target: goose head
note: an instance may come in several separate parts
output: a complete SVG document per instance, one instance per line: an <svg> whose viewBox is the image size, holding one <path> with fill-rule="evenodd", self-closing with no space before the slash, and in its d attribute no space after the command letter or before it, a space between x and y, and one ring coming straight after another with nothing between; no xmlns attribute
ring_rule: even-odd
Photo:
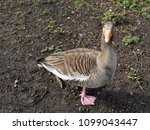
<svg viewBox="0 0 150 130"><path fill-rule="evenodd" d="M108 43L112 40L113 34L113 23L109 21L108 23L107 21L103 27L103 40L106 42L104 43Z"/></svg>

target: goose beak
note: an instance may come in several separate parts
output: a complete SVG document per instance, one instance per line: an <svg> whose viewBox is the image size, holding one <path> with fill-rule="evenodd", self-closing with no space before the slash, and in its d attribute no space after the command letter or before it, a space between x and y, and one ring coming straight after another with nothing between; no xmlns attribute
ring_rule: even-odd
<svg viewBox="0 0 150 130"><path fill-rule="evenodd" d="M104 33L105 38L105 42L108 43L112 37L112 31L110 30L106 30L105 35Z"/></svg>

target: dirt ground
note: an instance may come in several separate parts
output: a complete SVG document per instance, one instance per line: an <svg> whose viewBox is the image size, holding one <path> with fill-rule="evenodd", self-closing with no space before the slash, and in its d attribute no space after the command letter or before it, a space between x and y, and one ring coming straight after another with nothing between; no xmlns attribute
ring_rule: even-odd
<svg viewBox="0 0 150 130"><path fill-rule="evenodd" d="M131 6L123 7L110 0L53 0L1 0L0 3L0 112L150 112L150 19L143 13L141 8L150 7L149 1L144 0L138 3L140 9L134 10ZM123 21L119 21L115 26L114 43L114 47L117 54L118 60L117 70L113 82L109 85L96 89L88 89L88 94L96 96L97 98L95 106L81 106L79 94L82 88L68 84L62 90L56 81L55 77L44 69L37 67L37 60L47 56L51 53L80 47L96 49L99 50L100 39L99 37L102 31L102 19L106 16L102 15L108 10L112 10L116 14L123 11L125 12L125 18ZM140 40L136 43L132 43L132 47L127 47L123 42L123 38L128 35L139 36ZM145 13L150 13L150 9L149 10Z"/></svg>

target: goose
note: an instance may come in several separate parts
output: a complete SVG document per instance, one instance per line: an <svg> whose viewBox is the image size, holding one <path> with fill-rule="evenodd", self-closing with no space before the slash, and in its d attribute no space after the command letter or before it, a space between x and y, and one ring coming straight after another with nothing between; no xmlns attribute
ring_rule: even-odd
<svg viewBox="0 0 150 130"><path fill-rule="evenodd" d="M101 44L99 49L100 51L84 48L79 48L61 52L54 53L50 55L43 60L38 63L45 68L47 70L55 75L57 80L60 85L60 87L63 87L63 81L65 81L76 84L78 86L79 86L83 87L82 91L80 95L81 97L81 101L82 105L95 105L95 103L96 97L87 95L86 92L86 88L95 88L100 87L107 84L111 81L114 76L116 70L117 60L116 54L113 47L112 43L113 33L113 24L111 21L107 21L109 22L106 22L102 29Z"/></svg>

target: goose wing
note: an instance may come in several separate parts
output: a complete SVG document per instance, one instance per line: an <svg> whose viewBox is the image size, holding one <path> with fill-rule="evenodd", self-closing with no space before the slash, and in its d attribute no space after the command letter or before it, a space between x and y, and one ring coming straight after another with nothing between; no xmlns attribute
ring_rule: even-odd
<svg viewBox="0 0 150 130"><path fill-rule="evenodd" d="M88 49L78 48L80 49L75 49L68 51L56 53L49 56L45 58L46 59L42 62L42 66L60 78L64 80L76 80L83 81L88 80L88 79L90 76L90 74L94 68L95 68L97 64L96 62L96 58L99 53L99 52L94 50Z"/></svg>

